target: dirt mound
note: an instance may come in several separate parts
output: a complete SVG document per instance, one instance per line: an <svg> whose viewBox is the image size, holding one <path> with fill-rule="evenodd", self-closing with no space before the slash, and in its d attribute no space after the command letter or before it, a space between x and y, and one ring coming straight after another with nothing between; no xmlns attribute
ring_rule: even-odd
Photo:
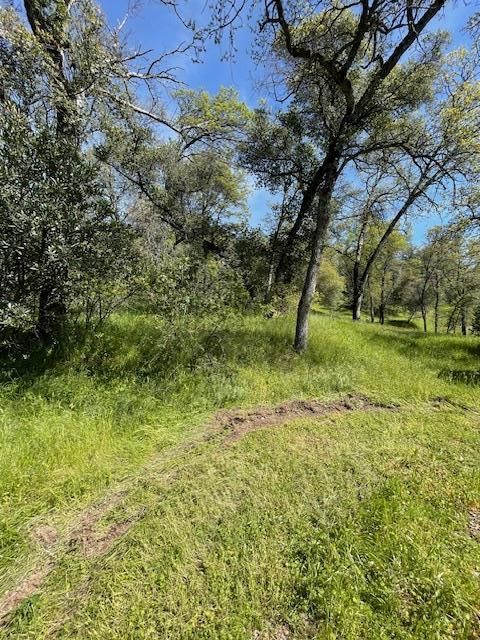
<svg viewBox="0 0 480 640"><path fill-rule="evenodd" d="M248 432L267 427L280 426L296 418L311 417L342 413L352 411L385 408L393 409L394 407L373 402L362 396L347 395L344 399L326 403L316 400L297 400L272 407L261 407L249 411L237 410L218 412L215 417L215 421L226 433L225 442L232 442L239 439Z"/></svg>
<svg viewBox="0 0 480 640"><path fill-rule="evenodd" d="M51 560L27 575L23 580L19 582L15 588L5 594L5 595L0 601L0 625L7 621L8 616L26 599L35 594L40 588L50 573L56 565L55 561Z"/></svg>
<svg viewBox="0 0 480 640"><path fill-rule="evenodd" d="M476 505L470 507L469 512L468 528L470 536L475 539L480 540L480 508Z"/></svg>
<svg viewBox="0 0 480 640"><path fill-rule="evenodd" d="M281 625L275 629L271 633L263 634L259 631L255 631L253 635L252 640L287 640L291 637L289 627L285 625Z"/></svg>
<svg viewBox="0 0 480 640"><path fill-rule="evenodd" d="M73 550L79 550L86 558L102 555L109 551L117 539L125 535L129 530L144 514L144 510L140 509L128 517L111 525L105 532L100 532L96 529L96 522L86 523L81 527L76 529L71 535L68 541L69 547Z"/></svg>
<svg viewBox="0 0 480 640"><path fill-rule="evenodd" d="M34 527L33 527L30 533L31 538L42 548L47 551L54 548L59 539L59 534L56 528L50 525L46 524L40 524Z"/></svg>
<svg viewBox="0 0 480 640"><path fill-rule="evenodd" d="M440 409L444 407L449 408L458 409L466 412L479 413L478 409L476 407L463 404L456 401L445 396L436 396L431 399L432 404L436 409Z"/></svg>

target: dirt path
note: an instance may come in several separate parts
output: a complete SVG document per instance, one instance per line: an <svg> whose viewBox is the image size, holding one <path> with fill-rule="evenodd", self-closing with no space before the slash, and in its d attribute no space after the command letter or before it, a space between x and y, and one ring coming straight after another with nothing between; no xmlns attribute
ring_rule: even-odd
<svg viewBox="0 0 480 640"><path fill-rule="evenodd" d="M17 584L0 598L0 626L7 625L11 615L21 603L39 591L50 574L67 554L75 553L87 558L103 555L120 539L147 513L145 507L139 507L125 515L106 528L99 526L105 518L124 507L136 484L136 480L141 477L143 481L159 473L159 465L163 465L162 474L174 476L175 472L164 468L168 460L198 447L203 443L214 440L220 445L228 446L252 431L269 427L279 427L294 419L311 418L353 411L365 411L379 409L394 410L394 406L375 403L362 396L349 395L339 400L330 402L296 400L271 407L260 407L249 410L218 411L199 438L172 448L170 457L163 454L143 467L137 475L118 484L101 500L79 513L65 534L61 535L51 524L43 523L31 528L31 536L41 550L35 564Z"/></svg>
<svg viewBox="0 0 480 640"><path fill-rule="evenodd" d="M224 442L228 444L241 438L249 432L268 427L281 426L297 418L311 418L350 411L366 411L376 409L395 409L394 405L387 405L373 402L362 396L349 395L344 398L333 402L327 403L316 400L305 401L300 399L272 407L262 407L251 410L237 410L220 412L216 414L215 421L226 432Z"/></svg>

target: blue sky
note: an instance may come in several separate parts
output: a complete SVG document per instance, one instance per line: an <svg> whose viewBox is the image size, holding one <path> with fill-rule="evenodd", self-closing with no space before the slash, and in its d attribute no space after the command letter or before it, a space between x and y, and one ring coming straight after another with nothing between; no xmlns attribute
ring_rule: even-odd
<svg viewBox="0 0 480 640"><path fill-rule="evenodd" d="M247 24L237 32L236 44L237 52L233 60L222 60L226 45L222 47L209 43L207 51L202 55L202 63L193 64L188 57L176 58L179 66L178 76L191 87L215 93L221 86L232 86L236 88L242 100L254 107L264 95L258 85L258 81L262 76L262 68L257 68L251 57L252 41L253 36ZM158 0L144 0L131 14L124 28L128 33L130 44L160 52L174 49L183 41L188 40L188 33L176 16ZM448 29L453 35L452 47L461 44L463 40L462 30L473 10L473 1L457 0L436 20L436 25ZM261 190L252 190L249 201L252 225L259 226L267 213L272 196ZM110 24L114 26L123 20L128 11L129 0L100 0L100 4ZM182 16L192 17L199 23L204 23L209 16L203 12L208 4L205 0L185 0L182 6ZM442 223L437 214L412 221L414 242L421 243L429 227Z"/></svg>

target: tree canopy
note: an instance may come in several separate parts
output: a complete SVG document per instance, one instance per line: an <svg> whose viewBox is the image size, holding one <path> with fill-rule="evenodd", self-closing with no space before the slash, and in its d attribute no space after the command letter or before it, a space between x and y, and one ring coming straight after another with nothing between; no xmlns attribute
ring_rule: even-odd
<svg viewBox="0 0 480 640"><path fill-rule="evenodd" d="M295 348L301 352L307 345L308 316L318 288L322 303L351 309L353 319L359 319L363 309L383 323L390 307L421 314L426 330L428 310L433 304L435 332L440 330L441 305L450 307L445 330L453 331L459 321L465 331L476 304L476 233L478 221L479 127L478 16L473 15L467 26L468 44L452 48L442 16L448 2L437 0L419 3L364 0L349 3L273 0L213 5L203 26L188 18L188 8L172 5L191 35L191 41L163 55L131 46L121 27L111 29L95 0L25 0L22 8L4 7L0 12L1 208L1 327L5 336L28 331L44 342L56 341L71 321L93 326L119 306L160 309L154 298L173 310L177 293L183 309L210 308L212 296L228 305L284 305L299 294ZM228 35L234 57L236 32L244 14L255 23L256 61L263 66L267 81L261 101L248 106L234 89L223 86L214 94L184 85L169 57L182 55L198 64L206 50ZM448 223L432 232L423 247L412 246L409 224L434 211L443 212ZM250 227L248 201L251 189L262 188L271 195L270 213L260 229ZM217 276L230 291L225 296L212 282Z"/></svg>

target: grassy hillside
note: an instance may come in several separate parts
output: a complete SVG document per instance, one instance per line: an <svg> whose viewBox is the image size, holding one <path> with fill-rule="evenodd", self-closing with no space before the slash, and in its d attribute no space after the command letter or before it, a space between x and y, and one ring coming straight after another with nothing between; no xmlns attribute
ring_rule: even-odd
<svg viewBox="0 0 480 640"><path fill-rule="evenodd" d="M290 349L292 318L233 318L217 325L214 320L169 327L154 319L126 316L115 318L99 339L43 369L38 362L5 368L0 396L0 594L22 583L23 576L37 576L38 588L29 591L0 629L0 638L33 638L297 639L318 638L474 638L478 632L480 552L480 472L479 389L469 372L479 369L480 340L473 338L425 335L404 328L372 326L317 314L312 318L310 347L301 357ZM296 399L316 399L328 403L351 394L373 403L368 409L359 404L347 411L327 410L322 414L297 413L269 426L268 416L235 438L225 438L226 424L211 417L217 409L277 404Z"/></svg>

